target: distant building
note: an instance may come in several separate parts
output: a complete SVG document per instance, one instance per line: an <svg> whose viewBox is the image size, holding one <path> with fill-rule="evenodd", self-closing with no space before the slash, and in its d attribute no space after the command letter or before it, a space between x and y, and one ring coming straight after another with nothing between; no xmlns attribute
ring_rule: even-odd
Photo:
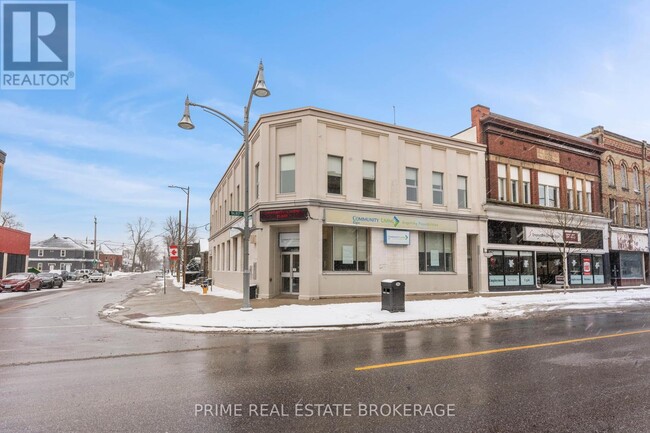
<svg viewBox="0 0 650 433"><path fill-rule="evenodd" d="M40 242L34 243L31 247L29 254L29 267L33 267L39 270L61 270L74 271L80 269L93 269L93 256L94 252L92 247L66 237L57 237L55 233L51 238Z"/></svg>
<svg viewBox="0 0 650 433"><path fill-rule="evenodd" d="M123 265L123 257L122 252L112 248L102 243L99 247L99 260L98 267L106 272L112 272L117 270L121 270Z"/></svg>

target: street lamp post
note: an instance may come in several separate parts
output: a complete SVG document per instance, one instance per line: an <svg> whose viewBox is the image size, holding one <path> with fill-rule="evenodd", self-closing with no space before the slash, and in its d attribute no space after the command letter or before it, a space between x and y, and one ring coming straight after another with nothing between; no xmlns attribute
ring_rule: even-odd
<svg viewBox="0 0 650 433"><path fill-rule="evenodd" d="M189 130L194 129L194 125L191 120L190 116L189 107L194 106L199 107L210 114L214 115L227 123L242 135L244 143L244 174L245 178L244 193L244 229L236 228L242 232L243 238L243 304L240 311L251 311L250 298L249 242L251 230L249 224L249 216L250 212L249 199L249 112L253 96L262 97L268 97L270 93L265 84L263 63L260 61L255 79L249 95L248 103L244 108L244 122L243 126L225 114L211 107L191 102L188 96L185 101L185 110L182 118L177 125L183 129Z"/></svg>
<svg viewBox="0 0 650 433"><path fill-rule="evenodd" d="M188 251L187 253L188 241L188 225L189 207L190 187L181 187L173 185L170 185L169 188L176 188L181 190L186 193L187 198L186 207L186 213L185 236L184 249L182 266L183 272L182 290L185 290L186 278L187 257ZM180 226L179 228L179 238L180 236Z"/></svg>

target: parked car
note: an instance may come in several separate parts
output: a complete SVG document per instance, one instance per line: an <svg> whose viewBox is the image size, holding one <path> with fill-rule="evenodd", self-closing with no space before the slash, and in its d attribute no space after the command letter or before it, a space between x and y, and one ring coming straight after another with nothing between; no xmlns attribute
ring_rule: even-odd
<svg viewBox="0 0 650 433"><path fill-rule="evenodd" d="M67 281L70 274L71 273L66 270L50 270L49 273L52 273L60 275L63 280L63 281Z"/></svg>
<svg viewBox="0 0 650 433"><path fill-rule="evenodd" d="M7 275L4 279L0 280L0 291L28 291L32 289L41 290L41 280L38 275L31 273L13 273Z"/></svg>
<svg viewBox="0 0 650 433"><path fill-rule="evenodd" d="M104 282L106 281L106 277L104 273L97 271L96 271L91 274L90 273L89 280L91 282Z"/></svg>
<svg viewBox="0 0 650 433"><path fill-rule="evenodd" d="M75 281L77 280L77 276L76 271L70 271L72 272L68 272L67 275L66 280L69 281Z"/></svg>
<svg viewBox="0 0 650 433"><path fill-rule="evenodd" d="M77 280L81 280L83 279L87 280L89 277L93 272L92 270L88 269L80 269L76 271L75 270Z"/></svg>
<svg viewBox="0 0 650 433"><path fill-rule="evenodd" d="M59 274L53 272L49 272L45 273L38 274L42 281L41 284L41 288L52 288L57 287L61 288L63 284L63 278Z"/></svg>

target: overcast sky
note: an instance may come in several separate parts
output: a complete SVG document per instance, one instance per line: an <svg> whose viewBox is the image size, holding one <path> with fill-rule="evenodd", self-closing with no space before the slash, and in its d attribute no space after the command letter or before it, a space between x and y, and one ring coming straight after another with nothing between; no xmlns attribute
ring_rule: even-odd
<svg viewBox="0 0 650 433"><path fill-rule="evenodd" d="M272 96L253 101L253 122L260 114L309 105L391 123L395 105L397 124L449 136L470 126L470 106L487 104L494 112L571 134L584 134L597 124L632 138L650 140L650 118L644 108L650 96L647 84L650 59L650 2L646 1L269 1L78 1L76 5L76 91L0 91L0 149L7 153L2 209L16 214L35 242L53 235L92 239L94 215L98 218L98 240L119 243L127 241L126 223L143 216L155 221L154 234L161 233L164 219L185 209L185 194L166 188L171 184L191 187L190 226L201 226L209 223L209 197L240 144L242 139L225 123L196 109L192 115L197 129L185 132L177 127L186 93L197 102L211 105L240 121L260 57L264 59L266 80ZM208 230L199 229L199 235L207 237Z"/></svg>

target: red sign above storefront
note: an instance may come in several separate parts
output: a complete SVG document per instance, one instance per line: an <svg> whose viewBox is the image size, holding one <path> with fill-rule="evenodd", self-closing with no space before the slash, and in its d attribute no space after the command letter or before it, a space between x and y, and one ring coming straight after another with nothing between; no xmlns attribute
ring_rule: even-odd
<svg viewBox="0 0 650 433"><path fill-rule="evenodd" d="M309 217L309 212L307 208L298 208L294 209L290 209L272 210L260 211L260 221L263 222L292 221L295 220L307 220Z"/></svg>

